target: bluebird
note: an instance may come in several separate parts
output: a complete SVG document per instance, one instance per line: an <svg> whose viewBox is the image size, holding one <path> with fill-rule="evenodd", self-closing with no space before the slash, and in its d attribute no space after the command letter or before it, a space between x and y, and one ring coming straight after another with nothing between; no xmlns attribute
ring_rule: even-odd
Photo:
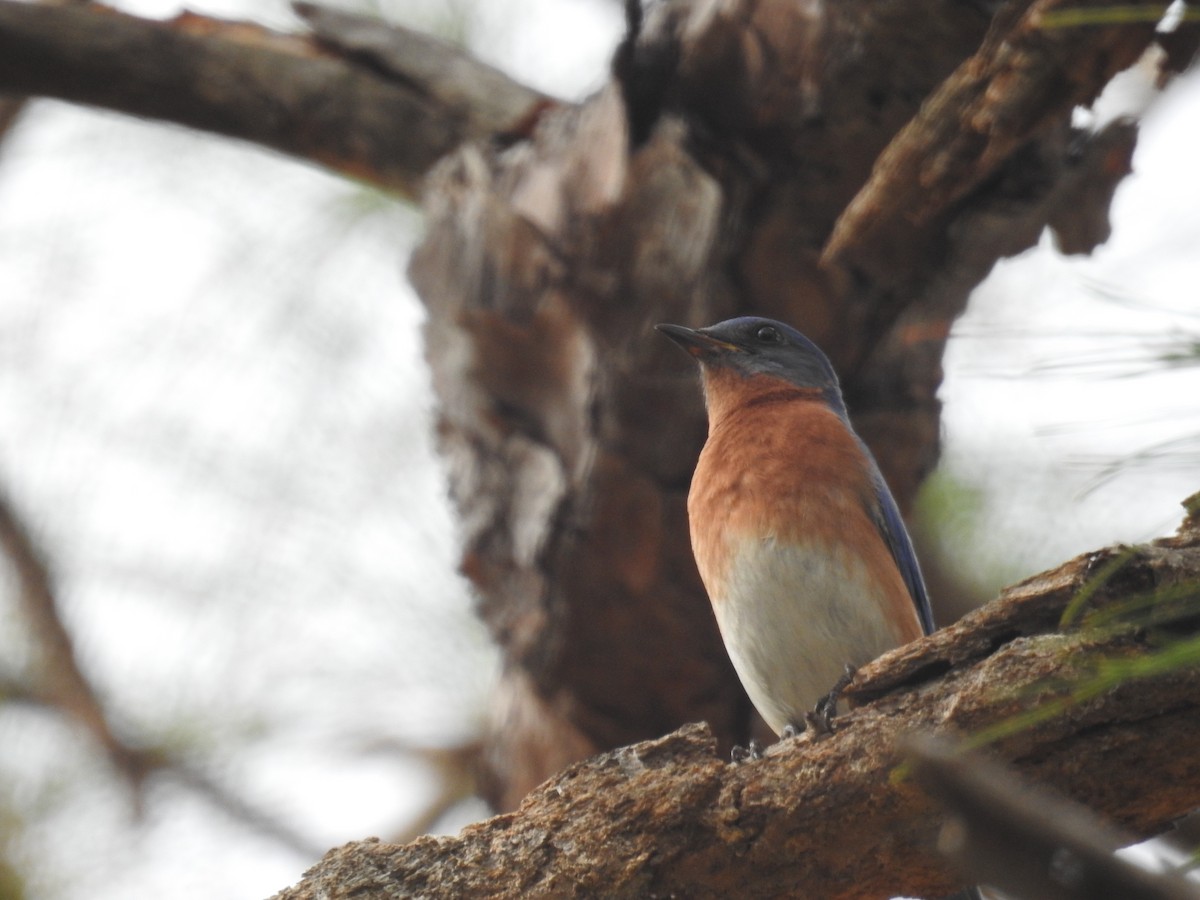
<svg viewBox="0 0 1200 900"><path fill-rule="evenodd" d="M852 668L933 630L932 613L916 556L894 500L870 452L851 427L836 375L828 359L813 342L786 324L763 318L741 317L696 330L677 325L656 326L700 363L709 424L708 435L692 480L687 507L694 556L732 663L755 708L778 735L794 734L808 724L826 728Z"/></svg>
<svg viewBox="0 0 1200 900"><path fill-rule="evenodd" d="M710 426L693 478L688 499L689 528L694 555L730 658L754 706L777 734L795 733L807 723L828 729L838 693L855 667L935 629L930 604L911 540L876 462L849 422L838 380L829 360L813 342L786 324L763 318L741 317L696 330L674 324L656 327L699 361ZM955 895L954 900L983 900L976 887Z"/></svg>

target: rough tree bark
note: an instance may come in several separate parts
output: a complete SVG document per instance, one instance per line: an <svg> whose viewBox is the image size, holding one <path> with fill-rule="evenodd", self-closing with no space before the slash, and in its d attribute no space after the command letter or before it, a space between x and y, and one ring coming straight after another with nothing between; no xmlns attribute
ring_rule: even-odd
<svg viewBox="0 0 1200 900"><path fill-rule="evenodd" d="M1175 641L1200 641L1200 520L1191 517L1177 536L1145 547L1098 550L1022 583L949 628L886 655L860 672L851 690L868 703L839 719L834 735L814 741L805 736L770 747L764 759L739 765L726 762L707 726L697 725L576 764L532 792L516 811L469 827L453 838L423 838L403 846L359 841L330 852L296 887L277 894L276 900L425 896L548 897L775 897L870 898L943 895L959 885L933 854L940 817L930 798L897 769L903 737L920 731L993 736L988 747L1038 784L1048 785L1146 837L1200 805L1200 757L1187 751L1200 737L1200 668L1175 665L1113 677L1114 668L1141 663ZM1058 622L1086 594L1087 603L1065 628Z"/></svg>
<svg viewBox="0 0 1200 900"><path fill-rule="evenodd" d="M748 738L756 722L722 650L687 547L683 497L705 425L693 374L649 328L656 320L701 324L746 311L775 316L798 326L826 349L842 376L849 408L904 508L938 453L940 361L951 323L996 260L1031 246L1048 225L1069 252L1086 252L1108 236L1107 201L1128 168L1137 129L1122 122L1093 135L1070 128L1070 114L1156 42L1167 50L1163 71L1182 69L1196 52L1197 23L1157 36L1152 22L1045 28L1062 0L854 0L825 4L778 0L662 0L618 51L611 82L581 105L553 102L426 41L417 64L410 32L390 38L353 17L303 7L314 33L287 37L190 16L154 25L89 9L51 9L0 0L0 90L58 96L235 134L408 193L424 175L428 233L412 262L412 278L429 310L428 353L440 402L440 434L464 528L464 564L506 662L487 749L488 796L499 809L513 809L533 786L578 759L704 719L722 746ZM1126 10L1159 8L1142 0Z"/></svg>

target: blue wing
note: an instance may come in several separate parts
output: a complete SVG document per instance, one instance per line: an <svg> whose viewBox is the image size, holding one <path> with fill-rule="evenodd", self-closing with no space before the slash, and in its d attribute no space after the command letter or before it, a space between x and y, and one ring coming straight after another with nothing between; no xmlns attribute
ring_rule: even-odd
<svg viewBox="0 0 1200 900"><path fill-rule="evenodd" d="M935 629L931 607L915 551L896 504L877 466L872 476L878 505L876 523L907 586L925 633L932 633Z"/></svg>

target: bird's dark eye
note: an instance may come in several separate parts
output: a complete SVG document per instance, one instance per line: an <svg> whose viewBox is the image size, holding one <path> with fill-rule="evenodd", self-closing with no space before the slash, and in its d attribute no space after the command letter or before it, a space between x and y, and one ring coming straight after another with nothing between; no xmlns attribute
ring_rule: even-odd
<svg viewBox="0 0 1200 900"><path fill-rule="evenodd" d="M780 333L775 327L769 326L761 326L755 333L757 340L763 343L782 343L782 337Z"/></svg>

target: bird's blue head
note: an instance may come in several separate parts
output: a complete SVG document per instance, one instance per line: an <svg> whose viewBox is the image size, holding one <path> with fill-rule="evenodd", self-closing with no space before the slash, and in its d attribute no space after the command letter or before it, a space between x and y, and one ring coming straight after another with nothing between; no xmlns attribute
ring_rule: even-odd
<svg viewBox="0 0 1200 900"><path fill-rule="evenodd" d="M668 324L656 325L657 329L678 344L707 369L723 368L730 369L746 377L763 376L779 379L800 388L818 390L827 404L842 416L846 414L838 380L829 359L813 342L790 326L774 320L758 317L738 317L700 329Z"/></svg>

